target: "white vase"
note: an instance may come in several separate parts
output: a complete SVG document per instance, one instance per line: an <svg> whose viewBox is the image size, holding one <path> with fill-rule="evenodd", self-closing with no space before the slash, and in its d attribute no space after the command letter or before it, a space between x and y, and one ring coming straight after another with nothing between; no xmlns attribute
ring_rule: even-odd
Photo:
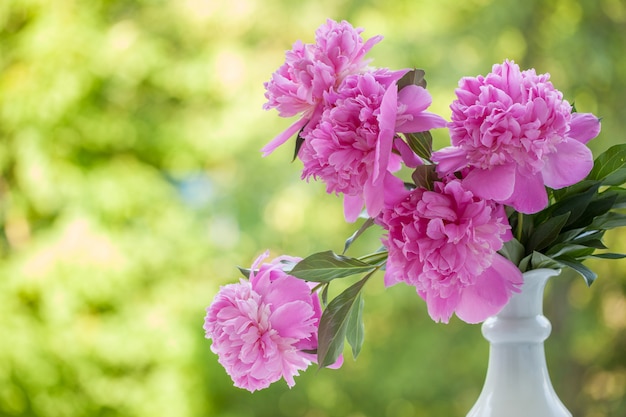
<svg viewBox="0 0 626 417"><path fill-rule="evenodd" d="M482 333L490 343L490 350L487 374L483 389L476 403L466 417L571 417L572 415L564 406L554 391L547 369L543 344L551 332L551 324L543 314L543 290L548 279L560 272L550 269L539 269L524 273L524 282L521 292L515 294L499 314L486 320L482 326Z"/></svg>

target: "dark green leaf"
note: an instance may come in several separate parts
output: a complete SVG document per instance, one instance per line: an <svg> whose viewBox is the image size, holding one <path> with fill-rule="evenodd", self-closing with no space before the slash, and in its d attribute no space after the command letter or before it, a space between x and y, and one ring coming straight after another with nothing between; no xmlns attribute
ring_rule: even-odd
<svg viewBox="0 0 626 417"><path fill-rule="evenodd" d="M303 136L301 136L302 130L298 133L295 143L295 148L292 160L292 162L296 160L300 149L305 140Z"/></svg>
<svg viewBox="0 0 626 417"><path fill-rule="evenodd" d="M331 251L326 251L311 255L297 263L288 274L307 281L320 282L328 282L337 278L341 278L373 270L374 266L366 263L354 258L336 254Z"/></svg>
<svg viewBox="0 0 626 417"><path fill-rule="evenodd" d="M626 189L618 187L613 186L606 189L606 190L601 193L603 195L615 195L615 201L613 205L613 209L626 208Z"/></svg>
<svg viewBox="0 0 626 417"><path fill-rule="evenodd" d="M573 196L583 193L589 189L594 186L598 186L602 183L600 181L590 180L584 180L579 182L568 187L556 190L552 190L552 194L555 198L557 203L564 199Z"/></svg>
<svg viewBox="0 0 626 417"><path fill-rule="evenodd" d="M594 167L586 179L603 181L612 174L622 168L626 167L626 144L619 144L612 147L596 158L594 162ZM613 184L605 183L605 185L620 185L618 184Z"/></svg>
<svg viewBox="0 0 626 417"><path fill-rule="evenodd" d="M583 214L579 217L577 221L569 223L569 228L580 228L585 227L592 223L596 217L603 215L610 211L612 209L617 198L617 195L611 194L605 195L596 195L588 205Z"/></svg>
<svg viewBox="0 0 626 417"><path fill-rule="evenodd" d="M556 240L560 232L567 222L570 216L570 211L550 218L549 218L544 222L536 226L533 232L530 236L526 245L526 253L529 253L533 251L543 249Z"/></svg>
<svg viewBox="0 0 626 417"><path fill-rule="evenodd" d="M409 85L416 85L421 87L426 88L427 84L425 78L425 71L421 69L415 69L406 73L397 83L398 91L405 87Z"/></svg>
<svg viewBox="0 0 626 417"><path fill-rule="evenodd" d="M343 351L348 325L353 308L362 288L372 274L370 273L362 279L349 287L330 302L324 311L321 318L318 333L318 363L319 367L325 367L333 364Z"/></svg>
<svg viewBox="0 0 626 417"><path fill-rule="evenodd" d="M360 292L351 309L347 326L346 335L346 339L351 347L352 349L353 358L356 359L361 351L364 339L364 326L362 314L364 304L364 300Z"/></svg>
<svg viewBox="0 0 626 417"><path fill-rule="evenodd" d="M608 175L602 182L603 185L612 186L619 186L623 185L626 181L626 167L623 167Z"/></svg>
<svg viewBox="0 0 626 417"><path fill-rule="evenodd" d="M374 225L374 219L372 218L368 218L359 229L350 236L346 241L344 247L343 254L346 254L345 253L354 241L366 230L373 225Z"/></svg>
<svg viewBox="0 0 626 417"><path fill-rule="evenodd" d="M405 134L406 141L409 146L417 155L426 160L430 160L432 152L432 145L433 139L431 134L428 130L424 132L410 133Z"/></svg>
<svg viewBox="0 0 626 417"><path fill-rule="evenodd" d="M601 183L596 183L583 192L578 194L571 195L564 199L557 202L547 209L537 214L536 218L539 224L547 220L551 217L555 217L565 213L570 212L570 215L565 225L564 230L568 230L574 222L576 222L585 212L589 204L593 200Z"/></svg>
<svg viewBox="0 0 626 417"><path fill-rule="evenodd" d="M594 282L598 275L580 262L580 261L565 256L563 257L559 257L558 261L567 266L571 268L582 276L589 287Z"/></svg>
<svg viewBox="0 0 626 417"><path fill-rule="evenodd" d="M416 167L412 174L412 178L417 188L424 188L428 190L433 190L433 184L436 178L435 165L421 165Z"/></svg>
<svg viewBox="0 0 626 417"><path fill-rule="evenodd" d="M591 255L591 257L605 259L621 259L626 258L626 254L610 253L602 253L600 254L595 254Z"/></svg>
<svg viewBox="0 0 626 417"><path fill-rule="evenodd" d="M620 227L626 226L626 215L621 213L615 212L609 212L604 215L596 217L592 223L588 228L591 229L598 229L607 230L615 228Z"/></svg>

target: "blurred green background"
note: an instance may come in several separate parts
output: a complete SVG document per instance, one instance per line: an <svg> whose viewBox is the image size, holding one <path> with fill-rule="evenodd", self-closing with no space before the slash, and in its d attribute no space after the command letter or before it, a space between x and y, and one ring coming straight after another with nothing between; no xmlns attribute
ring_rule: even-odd
<svg viewBox="0 0 626 417"><path fill-rule="evenodd" d="M264 249L299 256L325 249L339 250L355 226L343 223L341 199L325 194L323 185L301 182L299 162L290 163L292 149L289 145L262 159L258 149L292 122L263 111L263 86L296 39L312 42L314 30L329 17L366 28L365 37L383 34L386 38L370 52L376 66L425 68L434 102L431 109L449 118L448 106L459 77L487 73L493 64L511 58L524 67L552 73L552 81L579 110L603 116L603 133L591 145L595 154L626 139L626 3L622 0L431 0L306 0L1 0L0 7L0 416L303 417L463 417L477 398L484 379L488 348L479 328L453 320L450 325L432 324L419 297L406 285L384 290L381 277L368 284L365 310L366 344L356 363L348 357L342 370L305 371L290 391L282 381L255 395L235 388L202 337L204 310L220 287L239 278L235 265L248 266ZM626 261L592 263L601 278L588 290L582 279L567 274L550 282L546 297L546 314L554 325L546 350L553 383L562 400L577 417L626 416ZM378 233L372 229L356 249L369 250L378 247ZM625 232L606 236L613 250L626 251ZM446 145L446 138L439 133L437 147Z"/></svg>

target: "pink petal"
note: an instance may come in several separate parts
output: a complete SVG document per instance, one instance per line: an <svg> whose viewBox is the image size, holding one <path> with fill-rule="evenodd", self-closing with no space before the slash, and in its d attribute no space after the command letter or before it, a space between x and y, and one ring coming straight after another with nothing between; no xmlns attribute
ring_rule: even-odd
<svg viewBox="0 0 626 417"><path fill-rule="evenodd" d="M467 287L462 291L460 300L456 307L456 315L462 320L468 323L478 323L483 321L487 318L496 314L506 305L510 298L513 291L520 291L516 288L523 283L522 272L511 262L498 254L494 254L492 266L484 271L476 280L475 285Z"/></svg>
<svg viewBox="0 0 626 417"><path fill-rule="evenodd" d="M524 174L516 170L515 177L515 185L514 190L510 198L500 202L511 206L519 212L526 214L532 214L540 211L546 207L548 203L547 193L541 173L531 174Z"/></svg>
<svg viewBox="0 0 626 417"><path fill-rule="evenodd" d="M376 183L368 180L364 185L363 194L365 200L365 204L367 212L370 217L376 217L380 213L383 208L384 204L384 190L385 186L384 181L385 176L392 175L386 171L382 176L381 180Z"/></svg>
<svg viewBox="0 0 626 417"><path fill-rule="evenodd" d="M420 157L417 156L405 141L398 137L394 138L394 147L399 151L400 155L406 166L410 168L414 168L420 165L423 165L423 162Z"/></svg>
<svg viewBox="0 0 626 417"><path fill-rule="evenodd" d="M403 181L399 178L389 173L386 174L384 181L384 205L387 207L393 207L401 201L405 199L410 193L405 186Z"/></svg>
<svg viewBox="0 0 626 417"><path fill-rule="evenodd" d="M295 301L280 305L272 314L270 318L272 328L278 331L279 337L286 338L301 339L308 338L316 329L312 319L313 317L313 310L310 305L302 301Z"/></svg>
<svg viewBox="0 0 626 417"><path fill-rule="evenodd" d="M575 184L585 178L589 173L593 167L593 156L591 150L583 143L576 140L567 139L556 146L556 151L548 155L546 163L542 173L545 184L549 187L554 189L558 189Z"/></svg>
<svg viewBox="0 0 626 417"><path fill-rule="evenodd" d="M456 172L468 166L467 153L461 147L454 147L450 146L450 147L443 148L433 153L431 157L432 161L437 163L437 172L439 175L444 176Z"/></svg>
<svg viewBox="0 0 626 417"><path fill-rule="evenodd" d="M429 293L425 293L418 291L418 293L426 302L429 315L436 322L448 323L450 318L454 312L461 296L456 292L445 298Z"/></svg>
<svg viewBox="0 0 626 417"><path fill-rule="evenodd" d="M353 222L357 220L363 208L364 204L364 198L360 195L344 195L344 216L347 222Z"/></svg>
<svg viewBox="0 0 626 417"><path fill-rule="evenodd" d="M515 176L516 168L514 164L504 164L495 166L488 170L475 168L468 173L467 177L463 179L464 188L473 192L473 194L482 198L500 201L508 199L513 193L515 185Z"/></svg>
<svg viewBox="0 0 626 417"><path fill-rule="evenodd" d="M290 126L261 149L264 157L269 155L277 148L283 144L304 127L308 123L310 119L306 117L302 117Z"/></svg>
<svg viewBox="0 0 626 417"><path fill-rule="evenodd" d="M432 113L426 112L422 112L418 114L413 116L413 120L408 121L408 120L403 123L396 128L397 131L402 133L421 132L436 128L441 128L446 126L447 122L440 116Z"/></svg>
<svg viewBox="0 0 626 417"><path fill-rule="evenodd" d="M597 117L590 113L573 113L571 118L568 136L582 143L586 143L590 140L594 138L599 134L601 127L600 121Z"/></svg>
<svg viewBox="0 0 626 417"><path fill-rule="evenodd" d="M425 88L415 85L408 85L400 90L398 94L398 103L403 103L406 107L406 113L418 113L426 110L432 104L432 98L429 92Z"/></svg>
<svg viewBox="0 0 626 417"><path fill-rule="evenodd" d="M395 82L388 87L383 96L380 107L380 113L378 117L379 127L379 133L375 153L374 168L372 181L377 184L382 178L387 169L390 155L392 150L393 140L395 133L395 124L397 108L397 87Z"/></svg>

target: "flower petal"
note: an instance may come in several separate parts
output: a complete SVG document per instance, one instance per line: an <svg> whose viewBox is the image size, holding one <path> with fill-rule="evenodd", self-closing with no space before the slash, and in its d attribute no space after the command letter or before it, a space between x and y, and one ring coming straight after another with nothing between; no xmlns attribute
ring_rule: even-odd
<svg viewBox="0 0 626 417"><path fill-rule="evenodd" d="M515 185L514 190L510 198L501 203L509 205L518 211L525 214L532 214L540 211L546 207L548 203L548 198L541 173L532 174L528 173L522 173L516 170L515 175Z"/></svg>
<svg viewBox="0 0 626 417"><path fill-rule="evenodd" d="M487 170L476 168L470 171L467 176L463 179L463 185L465 189L472 191L473 194L482 198L500 201L508 199L513 193L516 184L515 179L516 168L514 164L505 164L495 166Z"/></svg>
<svg viewBox="0 0 626 417"><path fill-rule="evenodd" d="M496 314L506 305L510 298L513 291L517 292L519 286L523 283L522 273L514 264L499 254L495 254L493 260L492 266L484 271L476 280L475 284L464 289L462 291L460 300L456 307L456 315L462 320L468 323L478 323L483 321L487 318Z"/></svg>
<svg viewBox="0 0 626 417"><path fill-rule="evenodd" d="M545 184L549 187L554 189L558 189L575 184L585 178L589 173L593 167L593 156L591 150L583 143L576 140L568 139L558 144L555 151L547 156L547 161L542 173Z"/></svg>
<svg viewBox="0 0 626 417"><path fill-rule="evenodd" d="M375 184L381 182L384 172L386 172L393 143L393 138L395 134L395 125L397 110L397 87L395 82L388 87L383 96L380 108L380 113L378 117L379 129L379 133L375 151L374 168L372 180Z"/></svg>
<svg viewBox="0 0 626 417"><path fill-rule="evenodd" d="M351 223L357 220L363 208L364 204L364 198L360 195L344 195L344 216L347 222Z"/></svg>
<svg viewBox="0 0 626 417"><path fill-rule="evenodd" d="M306 117L302 117L290 126L261 149L261 152L263 152L263 156L267 156L271 154L274 150L283 144L288 140L308 123L310 119Z"/></svg>
<svg viewBox="0 0 626 417"><path fill-rule="evenodd" d="M594 115L590 113L573 113L571 118L568 136L582 143L586 143L597 136L600 132L601 126L600 120Z"/></svg>

